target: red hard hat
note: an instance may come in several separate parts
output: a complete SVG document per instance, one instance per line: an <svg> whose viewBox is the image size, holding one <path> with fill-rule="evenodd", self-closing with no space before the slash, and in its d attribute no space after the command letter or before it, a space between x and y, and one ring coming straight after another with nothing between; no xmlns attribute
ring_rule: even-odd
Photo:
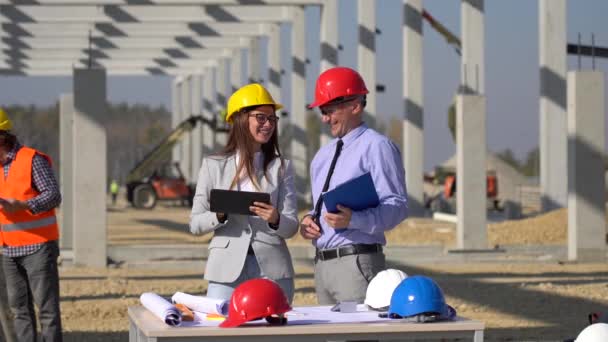
<svg viewBox="0 0 608 342"><path fill-rule="evenodd" d="M336 67L324 71L317 79L315 90L315 99L313 103L308 106L311 108L321 106L339 97L358 95L364 95L369 93L361 76L355 70L345 67Z"/></svg>
<svg viewBox="0 0 608 342"><path fill-rule="evenodd" d="M231 297L229 307L229 313L227 319L220 324L220 327L236 327L246 322L263 318L273 315L280 315L292 310L285 295L279 285L272 280L259 278L246 281L239 285L234 291Z"/></svg>

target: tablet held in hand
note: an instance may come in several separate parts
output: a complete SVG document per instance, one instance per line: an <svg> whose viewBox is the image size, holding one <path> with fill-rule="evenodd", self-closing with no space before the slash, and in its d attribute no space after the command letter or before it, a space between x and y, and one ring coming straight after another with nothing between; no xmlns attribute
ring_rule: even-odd
<svg viewBox="0 0 608 342"><path fill-rule="evenodd" d="M261 202L270 204L270 194L261 192L254 192L230 190L212 189L210 193L210 211L218 213L248 215L255 216L255 214L249 210L249 206L253 206L253 202Z"/></svg>

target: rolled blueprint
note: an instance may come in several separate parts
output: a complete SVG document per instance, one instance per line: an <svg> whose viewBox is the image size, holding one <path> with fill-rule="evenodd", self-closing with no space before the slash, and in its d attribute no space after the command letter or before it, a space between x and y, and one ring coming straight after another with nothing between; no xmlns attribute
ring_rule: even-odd
<svg viewBox="0 0 608 342"><path fill-rule="evenodd" d="M178 326L181 324L182 320L181 314L177 308L172 304L163 298L156 294L151 292L147 292L140 295L140 300L143 306L154 314L167 324L171 326Z"/></svg>
<svg viewBox="0 0 608 342"><path fill-rule="evenodd" d="M185 293L180 292L176 292L172 297L173 303L182 304L186 305L189 308L194 311L205 313L219 314L222 315L227 316L228 312L228 307L229 301L201 296L196 296Z"/></svg>

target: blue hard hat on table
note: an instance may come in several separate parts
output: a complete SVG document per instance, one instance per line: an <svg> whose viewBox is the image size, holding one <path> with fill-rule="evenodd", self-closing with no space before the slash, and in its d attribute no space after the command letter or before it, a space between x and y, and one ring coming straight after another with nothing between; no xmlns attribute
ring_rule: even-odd
<svg viewBox="0 0 608 342"><path fill-rule="evenodd" d="M429 277L416 275L404 279L395 289L392 295L388 314L392 316L397 315L401 317L409 317L419 315L436 315L447 318L453 315L448 305L446 304L443 292L436 282Z"/></svg>

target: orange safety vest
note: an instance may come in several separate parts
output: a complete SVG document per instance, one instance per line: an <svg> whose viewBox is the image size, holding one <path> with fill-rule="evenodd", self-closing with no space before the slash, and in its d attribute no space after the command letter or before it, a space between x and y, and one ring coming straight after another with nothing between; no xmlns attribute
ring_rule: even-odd
<svg viewBox="0 0 608 342"><path fill-rule="evenodd" d="M58 227L54 209L37 214L33 214L28 210L22 210L14 213L10 213L0 210L0 242L4 245L14 247L43 243L49 241L57 240L59 236L58 231ZM14 159L11 164L7 177L5 179L4 174L0 175L0 198L11 198L23 201L36 197L39 193L32 185L32 164L34 156L38 154L44 157L51 163L51 159L46 155L28 147L22 147L18 151Z"/></svg>

